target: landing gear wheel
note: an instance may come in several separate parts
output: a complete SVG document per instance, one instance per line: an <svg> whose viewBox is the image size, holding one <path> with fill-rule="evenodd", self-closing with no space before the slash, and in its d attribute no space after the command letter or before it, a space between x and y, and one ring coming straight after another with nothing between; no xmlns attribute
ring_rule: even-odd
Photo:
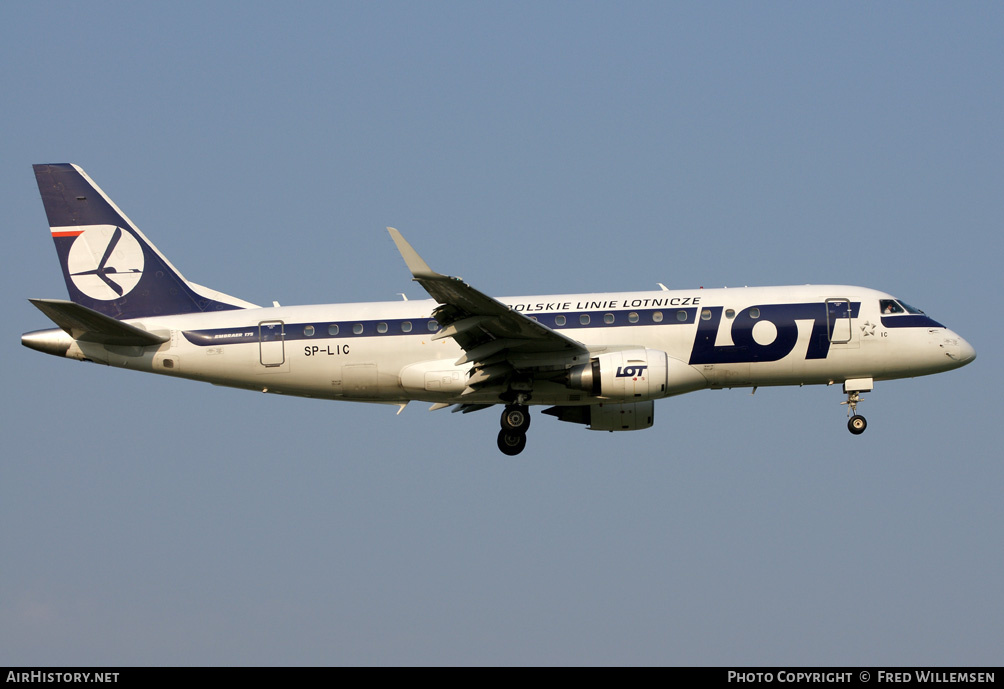
<svg viewBox="0 0 1004 689"><path fill-rule="evenodd" d="M862 416L858 415L854 415L849 420L847 425L849 430L852 434L858 435L864 432L867 427L866 419Z"/></svg>
<svg viewBox="0 0 1004 689"><path fill-rule="evenodd" d="M511 456L517 455L525 449L526 445L526 434L512 431L508 431L503 429L499 433L497 441L498 447L504 454Z"/></svg>
<svg viewBox="0 0 1004 689"><path fill-rule="evenodd" d="M501 418L501 427L503 431L517 432L525 434L530 425L531 418L527 407L523 405L508 405L502 413Z"/></svg>

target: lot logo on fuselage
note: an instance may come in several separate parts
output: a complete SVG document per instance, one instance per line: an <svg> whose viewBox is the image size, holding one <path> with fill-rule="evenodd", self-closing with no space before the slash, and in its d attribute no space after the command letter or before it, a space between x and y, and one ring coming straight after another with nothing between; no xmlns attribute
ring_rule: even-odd
<svg viewBox="0 0 1004 689"><path fill-rule="evenodd" d="M717 344L722 313L720 306L706 308L702 313L689 364L727 364L780 361L794 350L799 335L797 321L810 321L811 325L805 360L825 359L830 349L836 323L843 322L849 327L850 320L858 316L860 302L839 301L784 304L772 304L749 307L736 314L729 325L727 321L722 330L728 329L732 344ZM771 324L773 328L768 327L757 330L757 324Z"/></svg>
<svg viewBox="0 0 1004 689"><path fill-rule="evenodd" d="M133 235L116 226L110 225L97 225L89 227L77 236L69 251L66 267L74 285L84 294L94 299L108 301L117 299L129 293L139 282L143 274L144 258L142 247Z"/></svg>

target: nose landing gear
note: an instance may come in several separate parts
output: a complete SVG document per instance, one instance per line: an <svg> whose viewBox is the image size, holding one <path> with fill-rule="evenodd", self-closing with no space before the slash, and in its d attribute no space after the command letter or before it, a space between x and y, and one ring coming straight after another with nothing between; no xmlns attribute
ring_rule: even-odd
<svg viewBox="0 0 1004 689"><path fill-rule="evenodd" d="M501 426L497 441L498 447L505 454L511 456L517 455L525 449L526 443L526 431L529 427L531 418L527 406L522 404L511 404L506 406L502 413L500 422Z"/></svg>
<svg viewBox="0 0 1004 689"><path fill-rule="evenodd" d="M861 399L861 393L873 390L873 381L870 379L857 379L845 381L843 388L848 400L840 404L848 406L848 413L849 419L847 425L849 431L855 435L859 435L865 431L867 427L867 420L862 416L857 414L857 406Z"/></svg>
<svg viewBox="0 0 1004 689"><path fill-rule="evenodd" d="M857 435L862 434L867 427L867 421L863 416L855 414L848 419L848 428L851 433Z"/></svg>
<svg viewBox="0 0 1004 689"><path fill-rule="evenodd" d="M867 420L862 416L857 414L856 410L857 404L861 401L859 392L849 392L847 401L840 403L843 405L847 405L849 418L847 426L849 431L853 434L858 435L864 432L867 426Z"/></svg>

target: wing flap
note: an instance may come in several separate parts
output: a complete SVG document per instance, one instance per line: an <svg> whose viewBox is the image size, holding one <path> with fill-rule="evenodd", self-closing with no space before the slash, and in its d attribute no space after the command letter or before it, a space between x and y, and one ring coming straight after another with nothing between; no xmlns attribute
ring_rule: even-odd
<svg viewBox="0 0 1004 689"><path fill-rule="evenodd" d="M472 316L455 322L442 329L430 339L435 340L444 339L448 337L454 337L459 334L469 331L481 325L488 324L492 317L478 316Z"/></svg>

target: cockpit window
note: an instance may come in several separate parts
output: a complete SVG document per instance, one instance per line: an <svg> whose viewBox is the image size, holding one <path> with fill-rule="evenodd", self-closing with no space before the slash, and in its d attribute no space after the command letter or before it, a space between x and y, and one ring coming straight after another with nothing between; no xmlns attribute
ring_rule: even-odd
<svg viewBox="0 0 1004 689"><path fill-rule="evenodd" d="M880 300L880 310L882 315L901 314L906 312L895 300L889 299Z"/></svg>
<svg viewBox="0 0 1004 689"><path fill-rule="evenodd" d="M919 315L923 315L924 312L901 301L890 299L884 299L880 301L880 310L882 315L908 314Z"/></svg>

